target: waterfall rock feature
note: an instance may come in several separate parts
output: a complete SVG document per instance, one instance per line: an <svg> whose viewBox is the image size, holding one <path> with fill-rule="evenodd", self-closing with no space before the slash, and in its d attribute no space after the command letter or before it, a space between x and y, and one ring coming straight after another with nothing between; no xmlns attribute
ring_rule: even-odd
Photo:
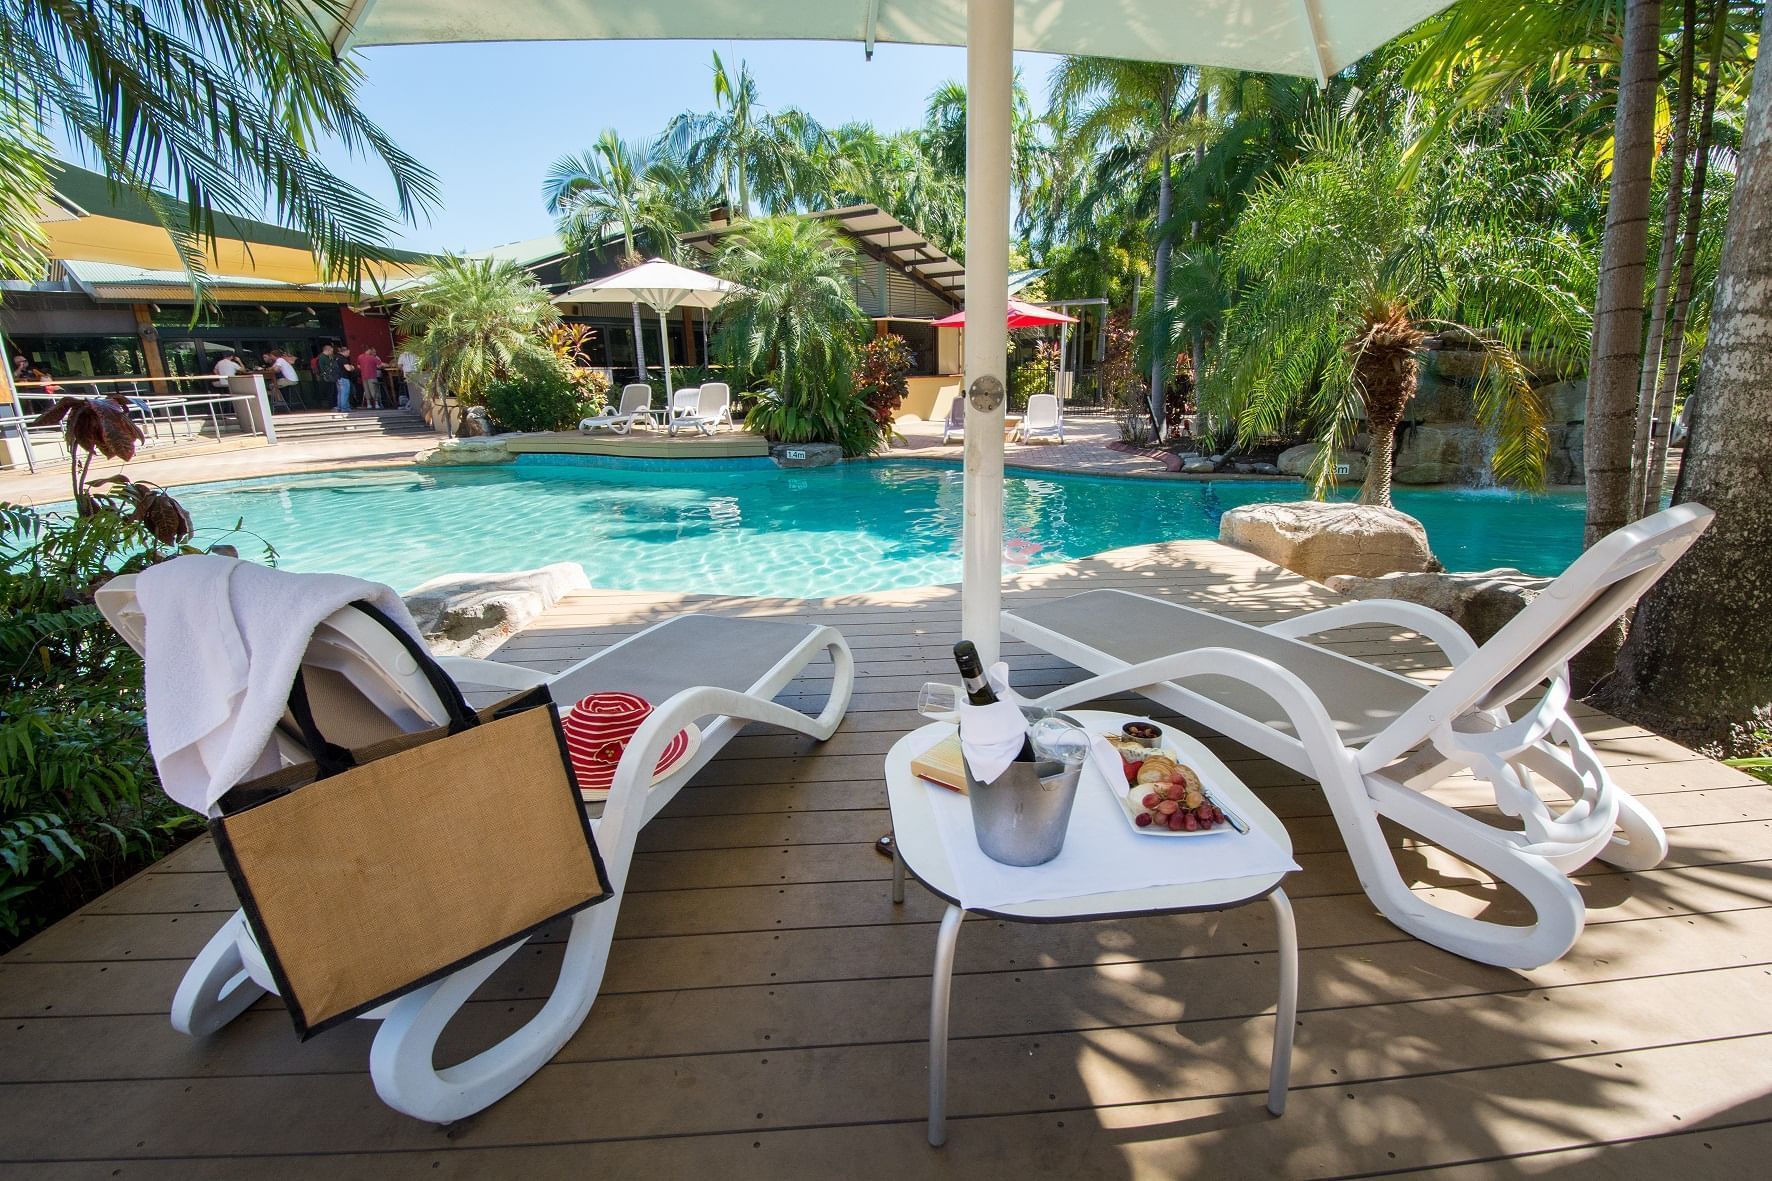
<svg viewBox="0 0 1772 1181"><path fill-rule="evenodd" d="M1530 576L1514 568L1499 568L1483 572L1395 573L1374 577L1339 575L1325 579L1328 587L1353 599L1391 598L1416 603L1436 610L1456 622L1479 644L1486 642L1529 603L1552 580Z"/></svg>
<svg viewBox="0 0 1772 1181"><path fill-rule="evenodd" d="M1483 431L1476 427L1465 425L1420 425L1404 430L1394 457L1393 483L1409 485L1456 484L1481 484L1487 482L1489 446Z"/></svg>
<svg viewBox="0 0 1772 1181"><path fill-rule="evenodd" d="M1338 573L1372 577L1395 572L1421 572L1441 569L1430 551L1425 530L1419 521L1395 509L1369 505L1304 501L1241 506L1225 512L1220 520L1219 542L1246 550L1319 583Z"/></svg>

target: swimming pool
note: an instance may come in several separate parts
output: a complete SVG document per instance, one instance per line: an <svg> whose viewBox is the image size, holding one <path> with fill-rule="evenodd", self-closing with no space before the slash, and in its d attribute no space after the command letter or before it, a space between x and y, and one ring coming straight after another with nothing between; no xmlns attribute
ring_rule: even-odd
<svg viewBox="0 0 1772 1181"><path fill-rule="evenodd" d="M489 468L375 470L267 478L178 490L206 542L239 522L274 545L285 569L350 573L407 589L442 574L526 569L564 560L582 564L595 587L807 598L958 581L960 574L961 472L956 466L902 461L850 463L817 470L782 471L767 460L630 468L575 466L530 456L515 464ZM1130 545L1182 538L1216 538L1221 512L1241 504L1301 498L1298 481L1174 481L1014 472L1005 478L1006 553L1011 565L1045 565ZM1584 504L1579 494L1519 495L1500 490L1397 491L1396 506L1424 521L1436 554L1452 569L1512 565L1536 574L1556 574L1579 552ZM251 557L256 547L249 537L238 544Z"/></svg>

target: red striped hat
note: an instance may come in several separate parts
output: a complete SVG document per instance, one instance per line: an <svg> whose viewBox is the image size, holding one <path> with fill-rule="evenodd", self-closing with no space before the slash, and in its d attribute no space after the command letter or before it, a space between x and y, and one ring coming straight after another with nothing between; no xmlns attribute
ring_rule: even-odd
<svg viewBox="0 0 1772 1181"><path fill-rule="evenodd" d="M652 704L637 695L620 692L599 692L582 698L566 712L561 722L582 796L588 801L605 798L629 741L653 710ZM654 781L663 777L691 752L691 740L687 730L679 730L667 743L654 771Z"/></svg>

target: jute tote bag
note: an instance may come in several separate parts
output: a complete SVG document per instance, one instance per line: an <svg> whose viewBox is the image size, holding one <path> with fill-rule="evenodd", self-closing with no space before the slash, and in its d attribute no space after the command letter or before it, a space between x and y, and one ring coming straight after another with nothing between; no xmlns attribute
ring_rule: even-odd
<svg viewBox="0 0 1772 1181"><path fill-rule="evenodd" d="M290 692L290 712L315 762L243 784L223 799L238 799L238 808L212 822L212 830L246 917L302 1039L429 983L492 951L522 940L553 920L607 899L612 891L576 786L556 710L542 688L475 714L456 686L418 642L366 604L356 605L405 644L445 703L450 724L355 750L333 745L319 733L300 673Z"/></svg>

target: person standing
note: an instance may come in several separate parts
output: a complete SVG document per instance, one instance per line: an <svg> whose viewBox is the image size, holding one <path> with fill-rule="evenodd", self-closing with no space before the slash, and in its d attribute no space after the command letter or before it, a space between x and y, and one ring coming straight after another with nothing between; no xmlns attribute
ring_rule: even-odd
<svg viewBox="0 0 1772 1181"><path fill-rule="evenodd" d="M315 361L315 374L323 389L333 389L336 396L335 408L340 412L348 412L350 408L350 382L345 372L342 359L332 344L327 343Z"/></svg>
<svg viewBox="0 0 1772 1181"><path fill-rule="evenodd" d="M363 386L365 406L380 409L383 405L381 394L380 378L383 362L373 345L368 347L356 358Z"/></svg>
<svg viewBox="0 0 1772 1181"><path fill-rule="evenodd" d="M401 381L404 387L403 404L408 408L413 407L417 396L420 392L419 381L420 360L408 343L398 355L397 360Z"/></svg>

